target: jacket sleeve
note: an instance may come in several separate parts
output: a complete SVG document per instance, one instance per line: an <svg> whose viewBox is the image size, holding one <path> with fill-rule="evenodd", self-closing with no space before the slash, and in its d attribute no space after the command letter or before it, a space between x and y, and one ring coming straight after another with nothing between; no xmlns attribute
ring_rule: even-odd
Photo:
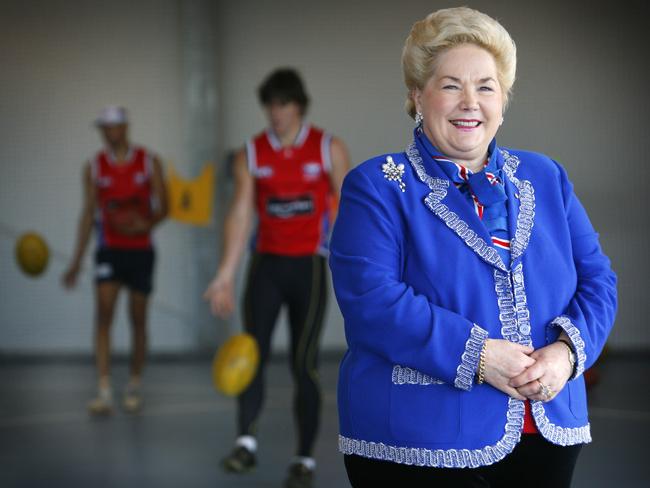
<svg viewBox="0 0 650 488"><path fill-rule="evenodd" d="M563 329L572 341L576 355L576 365L574 374L571 379L577 378L595 362L603 348L613 326L617 307L616 274L611 270L610 260L602 252L598 238L584 208L573 191L573 185L569 180L564 169L558 164L560 170L566 217L570 232L572 252L577 275L577 284L575 293L562 315L552 320L549 326L550 332L558 333Z"/></svg>
<svg viewBox="0 0 650 488"><path fill-rule="evenodd" d="M464 390L471 390L481 350L487 337L486 331L460 315L435 305L400 278L404 236L392 217L387 204L369 178L360 169L354 169L346 178L343 185L339 211L331 242L330 264L336 297L345 320L346 336L350 349L364 349L394 364L408 366Z"/></svg>

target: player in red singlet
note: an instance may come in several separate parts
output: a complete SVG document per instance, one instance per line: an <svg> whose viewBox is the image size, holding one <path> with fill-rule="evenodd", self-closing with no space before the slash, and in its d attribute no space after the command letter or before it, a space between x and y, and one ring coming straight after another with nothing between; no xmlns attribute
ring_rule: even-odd
<svg viewBox="0 0 650 488"><path fill-rule="evenodd" d="M234 309L234 281L237 267L246 244L253 215L257 214L258 225L251 242L251 257L243 305L245 330L256 338L260 347L261 362L256 377L238 401L238 435L233 452L223 460L223 467L230 472L244 472L256 466L257 422L263 404L265 367L270 353L271 337L279 311L284 305L288 308L291 342L291 366L295 385L294 406L298 443L285 486L293 488L311 487L315 463L312 453L319 423L320 399L317 371L319 339L325 311L327 292L327 246L334 204L349 166L348 151L339 139L304 121L308 100L300 77L292 69L282 69L271 74L259 88L259 97L269 121L269 128L251 139L235 157L234 170L236 187L233 201L225 222L224 251L216 276L204 294L214 313L225 318Z"/></svg>
<svg viewBox="0 0 650 488"><path fill-rule="evenodd" d="M98 378L98 394L88 405L90 414L110 414L113 410L113 398L110 377L110 328L119 291L125 285L129 290L129 310L133 333L133 349L129 382L124 392L123 406L128 413L138 411L142 405L141 377L146 355L146 321L149 296L151 292L155 255L150 232L166 215L166 197L162 166L158 158L144 148L130 144L128 138L128 122L125 108L111 106L104 109L96 121L106 146L86 164L83 171L84 205L79 225L75 250L70 266L62 278L67 289L75 285L93 225L97 231L97 249L95 257L96 301L96 326L95 349Z"/></svg>

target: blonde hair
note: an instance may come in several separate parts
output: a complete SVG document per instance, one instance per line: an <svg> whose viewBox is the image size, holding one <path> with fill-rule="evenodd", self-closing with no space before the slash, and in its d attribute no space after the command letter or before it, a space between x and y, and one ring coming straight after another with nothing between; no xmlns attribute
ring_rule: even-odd
<svg viewBox="0 0 650 488"><path fill-rule="evenodd" d="M437 10L414 24L405 42L402 54L402 64L405 83L409 91L405 107L408 114L414 118L416 110L413 95L414 90L423 88L435 71L436 62L441 53L453 47L463 44L473 44L484 49L492 55L496 63L498 81L503 93L505 110L515 80L516 64L516 47L513 40L503 26L491 17L476 10L464 7Z"/></svg>

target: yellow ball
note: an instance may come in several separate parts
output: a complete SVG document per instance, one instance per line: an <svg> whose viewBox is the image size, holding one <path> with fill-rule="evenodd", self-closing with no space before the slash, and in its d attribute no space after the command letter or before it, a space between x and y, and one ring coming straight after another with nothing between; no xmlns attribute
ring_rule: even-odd
<svg viewBox="0 0 650 488"><path fill-rule="evenodd" d="M28 232L22 235L17 241L15 251L17 262L24 273L33 276L38 276L46 269L49 259L49 249L44 239L37 233Z"/></svg>
<svg viewBox="0 0 650 488"><path fill-rule="evenodd" d="M259 363L259 349L256 341L252 335L243 333L232 337L223 344L216 352L212 366L212 377L215 388L224 394L230 396L237 396L247 388L256 374Z"/></svg>

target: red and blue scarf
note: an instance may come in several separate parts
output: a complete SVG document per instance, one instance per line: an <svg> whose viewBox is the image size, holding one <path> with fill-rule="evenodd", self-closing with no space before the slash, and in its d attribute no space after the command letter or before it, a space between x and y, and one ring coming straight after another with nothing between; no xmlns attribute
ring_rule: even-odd
<svg viewBox="0 0 650 488"><path fill-rule="evenodd" d="M488 148L488 156L482 171L475 173L445 156L431 143L419 126L415 131L415 142L422 157L426 161L437 163L450 180L472 206L492 238L492 242L506 265L510 264L510 240L508 222L507 196L504 186L504 177L502 169L497 166L496 144L496 140L492 141Z"/></svg>

